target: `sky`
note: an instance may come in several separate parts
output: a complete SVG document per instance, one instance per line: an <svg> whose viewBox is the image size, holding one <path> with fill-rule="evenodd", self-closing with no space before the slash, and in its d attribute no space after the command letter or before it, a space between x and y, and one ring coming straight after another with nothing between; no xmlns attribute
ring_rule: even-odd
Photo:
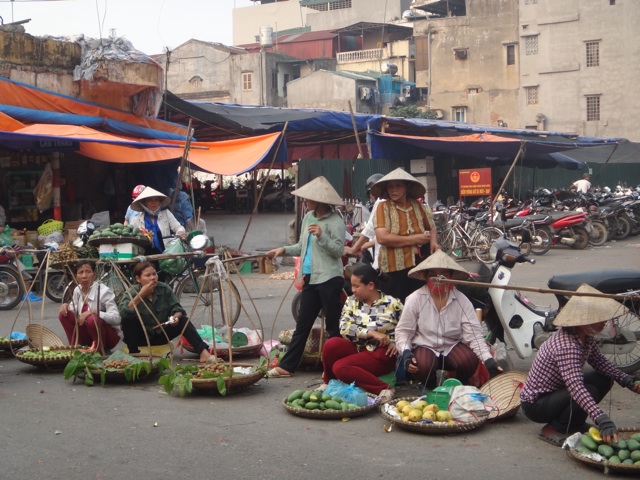
<svg viewBox="0 0 640 480"><path fill-rule="evenodd" d="M27 33L37 36L71 36L79 34L94 38L109 37L113 28L118 37L124 37L131 41L135 48L149 55L163 52L165 48L174 49L191 38L232 45L232 8L250 7L255 3L250 0L14 0L0 0L0 14L5 24L30 18L31 22L24 24Z"/></svg>

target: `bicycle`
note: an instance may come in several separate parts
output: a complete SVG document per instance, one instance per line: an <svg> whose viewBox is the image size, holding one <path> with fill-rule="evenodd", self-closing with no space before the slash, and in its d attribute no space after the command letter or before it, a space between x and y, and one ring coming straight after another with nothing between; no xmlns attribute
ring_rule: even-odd
<svg viewBox="0 0 640 480"><path fill-rule="evenodd" d="M503 236L503 232L497 228L491 227L485 227L483 224L486 214L481 217L473 217L456 212L451 217L444 228L438 231L438 240L442 250L458 259L463 258L470 258L473 256L483 263L493 263L490 254L490 248L492 243ZM460 222L464 221L464 225Z"/></svg>

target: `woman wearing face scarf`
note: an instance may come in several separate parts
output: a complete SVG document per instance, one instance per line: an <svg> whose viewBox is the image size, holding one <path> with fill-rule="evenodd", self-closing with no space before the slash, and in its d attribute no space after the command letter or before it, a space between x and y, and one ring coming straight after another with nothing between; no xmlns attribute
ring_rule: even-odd
<svg viewBox="0 0 640 480"><path fill-rule="evenodd" d="M396 345L398 352L402 352L399 362L398 377L402 380L402 372L406 372L409 377L420 382L426 382L428 386L435 387L436 373L438 369L456 372L456 377L464 384L469 384L469 379L477 370L479 361L483 361L492 376L503 371L491 354L473 306L467 297L449 283L438 281L440 279L467 279L469 274L444 252L439 250L409 272L409 277L427 282L426 284L407 297L401 317L395 332Z"/></svg>
<svg viewBox="0 0 640 480"><path fill-rule="evenodd" d="M169 237L172 232L176 235L186 238L186 232L184 228L170 211L163 208L169 205L170 200L167 196L156 190L147 186L131 205L131 209L143 213L133 218L130 224L133 227L143 228L153 233L153 238L151 247L147 248L146 254L154 254L164 252L165 248L163 237Z"/></svg>

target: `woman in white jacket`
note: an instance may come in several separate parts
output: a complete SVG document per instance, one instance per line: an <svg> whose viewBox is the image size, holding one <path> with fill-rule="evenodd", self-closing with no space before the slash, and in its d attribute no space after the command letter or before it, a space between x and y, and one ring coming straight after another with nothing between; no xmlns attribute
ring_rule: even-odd
<svg viewBox="0 0 640 480"><path fill-rule="evenodd" d="M78 286L74 289L71 302L62 304L60 308L58 317L66 333L70 345L80 345L91 346L91 350L104 353L114 348L119 342L122 337L121 320L113 291L105 285L94 282L96 274L94 261L82 260L76 264L75 271Z"/></svg>
<svg viewBox="0 0 640 480"><path fill-rule="evenodd" d="M147 248L146 254L151 254L162 253L165 248L163 237L168 237L173 233L186 239L186 230L169 210L162 210L170 203L170 199L159 191L147 186L131 205L130 209L144 213L133 218L130 224L133 227L143 228L153 233L153 238L151 247Z"/></svg>

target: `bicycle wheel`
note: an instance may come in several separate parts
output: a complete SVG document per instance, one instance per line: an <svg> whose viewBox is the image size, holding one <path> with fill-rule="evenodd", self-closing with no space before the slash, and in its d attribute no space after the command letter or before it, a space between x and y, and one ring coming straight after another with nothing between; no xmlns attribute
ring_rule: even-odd
<svg viewBox="0 0 640 480"><path fill-rule="evenodd" d="M5 265L0 265L0 310L10 310L17 306L25 295L23 285L19 277L20 273L15 268Z"/></svg>
<svg viewBox="0 0 640 480"><path fill-rule="evenodd" d="M546 254L550 249L552 245L552 241L551 236L547 230L542 228L537 228L532 236L531 247L531 251L533 254L540 255Z"/></svg>
<svg viewBox="0 0 640 480"><path fill-rule="evenodd" d="M214 327L219 328L225 325L225 311L229 312L229 323L232 328L239 318L241 308L239 291L231 280L223 282L222 289L219 278L211 276L205 278L204 271L194 271L196 285L191 275L184 276L178 283L175 291L178 300L189 316L192 323L198 328L204 325L211 325L213 320ZM222 305L226 306L226 311Z"/></svg>
<svg viewBox="0 0 640 480"><path fill-rule="evenodd" d="M602 353L613 363L624 372L628 373L632 373L640 369L640 318L637 311L639 306L633 303L625 302L625 305L630 309L627 313L607 323L606 327L596 338L598 346Z"/></svg>
<svg viewBox="0 0 640 480"><path fill-rule="evenodd" d="M484 263L492 263L493 261L490 255L490 247L496 240L503 237L503 232L497 228L493 227L484 227L473 240L472 247L475 255L477 259Z"/></svg>

